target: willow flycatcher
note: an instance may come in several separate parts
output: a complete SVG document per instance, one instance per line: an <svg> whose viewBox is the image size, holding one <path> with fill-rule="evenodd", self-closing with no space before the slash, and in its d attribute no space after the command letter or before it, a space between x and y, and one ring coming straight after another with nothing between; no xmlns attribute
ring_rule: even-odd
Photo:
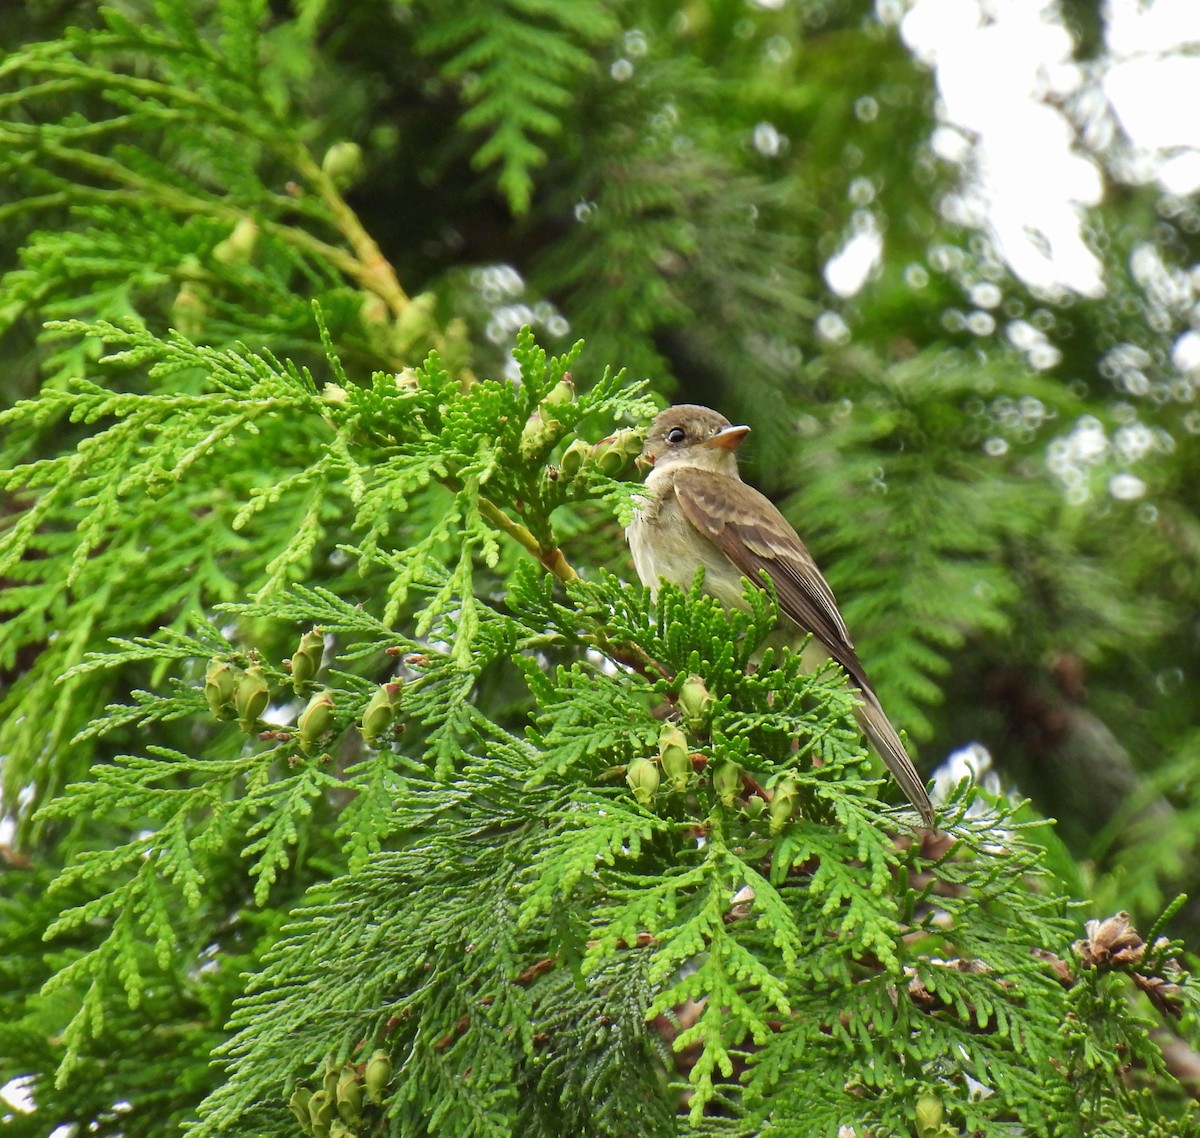
<svg viewBox="0 0 1200 1138"><path fill-rule="evenodd" d="M649 495L626 531L635 567L641 582L656 593L661 578L687 589L692 584L697 568L704 566L704 589L729 607L744 607L743 578L761 586L760 571L765 570L774 586L782 624L797 643L810 634L823 658L831 658L844 669L862 700L856 712L861 728L927 826L934 827L934 814L925 787L881 705L858 658L833 593L791 525L767 498L741 480L734 451L750 431L703 406L679 405L659 414L652 425L640 459L653 467L645 480Z"/></svg>

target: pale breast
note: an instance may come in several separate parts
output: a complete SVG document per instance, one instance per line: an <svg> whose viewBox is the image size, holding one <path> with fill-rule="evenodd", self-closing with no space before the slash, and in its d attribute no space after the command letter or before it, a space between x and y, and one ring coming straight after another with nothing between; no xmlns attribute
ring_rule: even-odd
<svg viewBox="0 0 1200 1138"><path fill-rule="evenodd" d="M729 606L744 607L740 574L729 559L710 541L698 532L685 515L675 496L672 479L668 477L656 478L657 471L647 481L647 488L653 495L642 509L637 511L627 531L627 537L638 578L656 595L660 578L684 588L691 588L698 566L705 568L704 589Z"/></svg>

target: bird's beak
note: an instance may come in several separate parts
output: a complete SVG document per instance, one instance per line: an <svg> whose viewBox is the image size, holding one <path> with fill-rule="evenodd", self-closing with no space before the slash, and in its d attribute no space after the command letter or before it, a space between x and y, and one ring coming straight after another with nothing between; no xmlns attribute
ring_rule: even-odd
<svg viewBox="0 0 1200 1138"><path fill-rule="evenodd" d="M749 427L745 425L733 425L723 429L706 441L703 445L715 447L731 451L736 449L750 431Z"/></svg>
<svg viewBox="0 0 1200 1138"><path fill-rule="evenodd" d="M647 451L643 450L635 459L635 467L641 472L646 472L654 467L656 456Z"/></svg>

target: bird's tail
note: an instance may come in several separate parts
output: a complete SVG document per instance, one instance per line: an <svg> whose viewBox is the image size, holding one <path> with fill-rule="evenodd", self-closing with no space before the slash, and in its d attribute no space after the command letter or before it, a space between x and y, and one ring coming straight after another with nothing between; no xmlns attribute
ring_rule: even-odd
<svg viewBox="0 0 1200 1138"><path fill-rule="evenodd" d="M856 717L866 736L913 806L918 810L925 826L935 828L934 811L923 782L906 752L902 742L883 710L875 693L869 689L861 689L859 693L862 701L856 710Z"/></svg>

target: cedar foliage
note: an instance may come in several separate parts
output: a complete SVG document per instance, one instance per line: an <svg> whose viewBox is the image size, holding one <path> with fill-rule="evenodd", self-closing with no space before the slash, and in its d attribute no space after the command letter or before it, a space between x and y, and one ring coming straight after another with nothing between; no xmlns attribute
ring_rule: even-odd
<svg viewBox="0 0 1200 1138"><path fill-rule="evenodd" d="M1187 676L1197 646L1174 632L1197 584L1187 383L1171 375L1169 339L1186 324L1187 204L1138 240L1100 214L1113 298L1070 310L1005 278L990 249L939 219L933 201L953 180L925 154L927 79L857 2L754 11L739 4L472 2L453 6L127 2L7 16L21 45L0 62L0 217L16 236L0 289L0 332L10 347L0 439L0 780L15 839L0 867L0 1080L24 1078L38 1109L5 1120L14 1135L73 1125L95 1133L232 1135L755 1134L1196 1134L1150 1016L1194 1042L1196 993L1181 940L1193 926L1175 891L1192 858L1195 727L1168 664ZM636 433L662 402L630 373L754 423L759 473L821 552L888 708L932 754L984 737L1000 764L1021 749L981 693L1065 650L1090 666L1094 710L1066 710L1078 729L1120 731L1118 750L1165 756L1136 772L1126 812L1064 821L1064 843L1033 809L965 783L944 793L943 835L920 834L862 750L840 674L804 674L790 653L747 667L774 620L772 597L748 586L746 614L728 614L695 589L631 589L620 536L636 496ZM846 149L877 181L892 248L879 280L842 311L853 338L815 336L819 266L844 222ZM979 281L993 281L1075 365L1112 379L1120 395L1082 386L941 315ZM1093 421L1113 427L1113 447L1081 474L1095 488L1127 462L1153 484L1156 525L1077 493L1080 479L1040 458ZM805 149L782 159L746 142L767 119ZM901 282L911 258L942 267L923 296ZM877 123L838 67L847 58L885 113ZM1012 762L1008 772L1056 809L1055 788ZM687 763L667 770L671 722L682 730Z"/></svg>

